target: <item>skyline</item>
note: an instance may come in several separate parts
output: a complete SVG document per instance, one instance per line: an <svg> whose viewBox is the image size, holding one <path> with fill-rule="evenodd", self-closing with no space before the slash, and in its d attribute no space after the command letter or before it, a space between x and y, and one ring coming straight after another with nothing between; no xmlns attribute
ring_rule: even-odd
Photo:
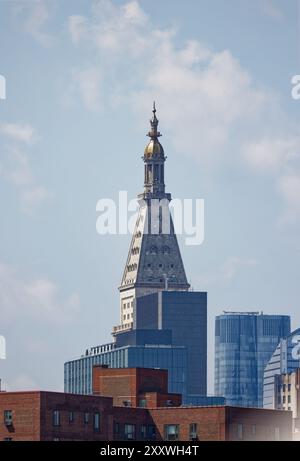
<svg viewBox="0 0 300 461"><path fill-rule="evenodd" d="M200 247L188 247L179 235L179 243L188 280L195 289L208 292L209 336L209 393L213 393L214 318L225 310L262 310L267 314L291 314L293 330L300 326L298 277L299 265L300 170L299 165L300 136L297 124L300 104L291 97L293 76L300 73L299 1L291 1L289 7L282 1L262 1L225 2L173 2L166 0L160 5L158 18L153 2L94 1L91 8L84 1L64 2L30 1L0 2L0 29L2 49L0 72L6 78L6 100L0 100L0 201L3 212L0 248L0 282L1 334L6 337L7 359L0 361L0 374L9 389L63 389L63 362L82 353L87 348L109 341L110 328L119 322L118 290L131 236L99 236L96 232L96 203L102 198L117 199L120 190L126 190L132 200L143 189L143 166L140 158L144 149L153 99L157 102L163 144L168 160L166 164L166 184L173 197L205 200L205 241Z"/></svg>

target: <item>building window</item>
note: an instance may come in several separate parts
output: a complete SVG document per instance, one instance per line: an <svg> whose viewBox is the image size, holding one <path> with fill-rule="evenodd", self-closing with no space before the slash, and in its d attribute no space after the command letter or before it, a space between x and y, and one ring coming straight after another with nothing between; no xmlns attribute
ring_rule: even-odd
<svg viewBox="0 0 300 461"><path fill-rule="evenodd" d="M5 410L4 413L4 422L5 426L12 426L13 422L12 414L12 410Z"/></svg>
<svg viewBox="0 0 300 461"><path fill-rule="evenodd" d="M89 422L89 414L90 413L86 412L84 414L84 424L88 424Z"/></svg>
<svg viewBox="0 0 300 461"><path fill-rule="evenodd" d="M147 406L147 402L146 399L140 399L139 402L139 407L145 408Z"/></svg>
<svg viewBox="0 0 300 461"><path fill-rule="evenodd" d="M286 384L283 384L283 392L286 392Z"/></svg>
<svg viewBox="0 0 300 461"><path fill-rule="evenodd" d="M147 439L147 426L143 424L142 426L141 424L141 438L143 439Z"/></svg>
<svg viewBox="0 0 300 461"><path fill-rule="evenodd" d="M238 438L239 440L243 440L243 426L242 424L238 424L237 426L237 430Z"/></svg>
<svg viewBox="0 0 300 461"><path fill-rule="evenodd" d="M5 437L3 440L7 442L14 440L10 437Z"/></svg>
<svg viewBox="0 0 300 461"><path fill-rule="evenodd" d="M170 441L178 440L179 436L179 425L173 424L171 425L166 425L164 426L164 430L165 440Z"/></svg>
<svg viewBox="0 0 300 461"><path fill-rule="evenodd" d="M189 427L189 436L191 441L195 441L198 440L197 425L196 423L191 423Z"/></svg>
<svg viewBox="0 0 300 461"><path fill-rule="evenodd" d="M54 410L53 413L53 426L57 427L60 426L60 411L56 410Z"/></svg>
<svg viewBox="0 0 300 461"><path fill-rule="evenodd" d="M291 395L288 395L288 403L291 404Z"/></svg>
<svg viewBox="0 0 300 461"><path fill-rule="evenodd" d="M69 413L69 423L73 423L74 421L74 413L75 412L71 411Z"/></svg>
<svg viewBox="0 0 300 461"><path fill-rule="evenodd" d="M116 422L114 422L114 434L119 434L120 432L120 424Z"/></svg>
<svg viewBox="0 0 300 461"><path fill-rule="evenodd" d="M288 384L288 392L291 392L291 384Z"/></svg>
<svg viewBox="0 0 300 461"><path fill-rule="evenodd" d="M125 424L124 428L125 438L128 440L134 440L135 438L135 425L131 424Z"/></svg>
<svg viewBox="0 0 300 461"><path fill-rule="evenodd" d="M284 405L286 402L286 396L284 395L282 401Z"/></svg>
<svg viewBox="0 0 300 461"><path fill-rule="evenodd" d="M149 440L155 440L156 438L156 429L154 425L148 425L148 434Z"/></svg>
<svg viewBox="0 0 300 461"><path fill-rule="evenodd" d="M95 413L94 416L94 430L96 431L100 431L100 413Z"/></svg>

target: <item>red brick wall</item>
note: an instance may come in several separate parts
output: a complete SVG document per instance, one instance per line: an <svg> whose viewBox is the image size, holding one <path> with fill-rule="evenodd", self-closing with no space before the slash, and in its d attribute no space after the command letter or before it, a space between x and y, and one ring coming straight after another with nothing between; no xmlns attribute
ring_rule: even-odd
<svg viewBox="0 0 300 461"><path fill-rule="evenodd" d="M156 425L158 434L158 440L164 440L164 426L171 424L179 424L179 440L184 441L189 441L189 427L191 423L196 423L198 427L198 432L199 440L212 441L220 441L225 440L225 407L199 408L195 407L185 408L181 408L170 408L150 409L149 412L155 425Z"/></svg>
<svg viewBox="0 0 300 461"><path fill-rule="evenodd" d="M138 398L146 400L146 407L149 408L153 408L164 407L171 406L167 403L170 401L172 402L172 406L176 406L176 407L180 406L182 401L182 397L181 394L160 393L154 392L148 392L150 393L141 394Z"/></svg>
<svg viewBox="0 0 300 461"><path fill-rule="evenodd" d="M292 429L292 416L290 412L272 410L230 407L226 407L226 436L227 440L236 441L240 440L238 432L238 424L242 424L243 440L270 441L276 441L275 428L279 428L280 440L290 440Z"/></svg>
<svg viewBox="0 0 300 461"><path fill-rule="evenodd" d="M11 438L16 441L23 441L40 440L40 392L4 393L0 393L0 440L2 441L6 438ZM4 424L4 410L12 410L13 414L13 425L7 428Z"/></svg>
<svg viewBox="0 0 300 461"><path fill-rule="evenodd" d="M60 440L111 440L113 431L112 400L111 398L102 397L77 395L58 393L51 393L41 392L41 440L52 440L57 438ZM60 414L60 427L53 426L53 410L59 410ZM100 431L94 431L94 413L100 413ZM69 413L74 411L74 422L69 423ZM89 421L86 425L84 421L84 413L89 413Z"/></svg>
<svg viewBox="0 0 300 461"><path fill-rule="evenodd" d="M276 440L275 428L279 428L281 440L290 440L292 433L292 412L270 410L224 407L181 407L148 409L112 406L112 398L47 392L22 392L18 393L0 393L0 440L10 437L14 440L101 440L105 441L114 440L125 440L124 433L125 424L133 424L136 428L136 440L141 439L141 425L156 426L157 440L165 440L164 426L170 424L179 424L179 441L189 440L190 423L197 424L199 440L213 441L226 440L239 440L242 425L243 440ZM4 424L4 410L13 410L13 427L7 428ZM60 414L60 427L53 426L53 410L58 410ZM100 432L95 432L94 427L94 413L100 413ZM88 425L84 423L84 413L89 413L90 417ZM74 412L74 422L69 423L69 411ZM114 426L117 422L119 426L119 433L114 432Z"/></svg>
<svg viewBox="0 0 300 461"><path fill-rule="evenodd" d="M123 405L123 401L127 400L132 402L132 406L136 406L137 403L136 398L137 393L136 390L136 369L117 369L103 368L99 366L95 366L93 369L93 393L104 396L112 396L114 405Z"/></svg>
<svg viewBox="0 0 300 461"><path fill-rule="evenodd" d="M131 401L131 405L136 408L139 404L140 395L146 392L152 392L167 393L168 389L168 370L158 370L139 368L125 368L121 369L103 368L100 366L95 366L93 369L93 393L98 395L114 397L113 398L114 405L123 405L123 401Z"/></svg>

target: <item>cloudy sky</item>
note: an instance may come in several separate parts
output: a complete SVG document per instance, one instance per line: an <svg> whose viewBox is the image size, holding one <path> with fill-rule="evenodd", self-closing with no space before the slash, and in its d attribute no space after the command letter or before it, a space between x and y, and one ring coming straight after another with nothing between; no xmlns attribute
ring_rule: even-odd
<svg viewBox="0 0 300 461"><path fill-rule="evenodd" d="M299 125L300 103L291 97L291 78L300 72L300 2L296 0L142 0L138 1L104 0L96 1L74 0L0 0L0 74L6 78L6 100L0 100L0 332L7 340L7 361L0 360L0 375L8 389L41 389L63 390L63 361L77 357L88 347L110 341L111 326L119 323L118 287L126 259L130 236L99 236L96 232L96 202L102 198L117 199L119 190L126 190L130 199L143 190L143 168L141 157L146 141L152 102L156 100L167 160L166 169L167 189L177 198L203 198L205 202L205 240L202 246L192 247L180 242L187 275L194 289L208 291L209 309L209 384L212 391L214 317L224 310L262 310L266 313L291 314L294 328L300 325L300 290L299 286L300 252L300 136Z"/></svg>

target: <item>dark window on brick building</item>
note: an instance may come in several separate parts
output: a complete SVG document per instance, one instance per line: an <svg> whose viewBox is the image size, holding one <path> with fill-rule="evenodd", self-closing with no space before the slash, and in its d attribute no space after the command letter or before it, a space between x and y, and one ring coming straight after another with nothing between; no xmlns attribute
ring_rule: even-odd
<svg viewBox="0 0 300 461"><path fill-rule="evenodd" d="M89 422L89 414L90 413L86 412L84 414L84 424L88 424Z"/></svg>
<svg viewBox="0 0 300 461"><path fill-rule="evenodd" d="M165 440L170 441L178 440L179 436L179 425L175 424L171 424L173 425L165 425L164 428L164 436Z"/></svg>
<svg viewBox="0 0 300 461"><path fill-rule="evenodd" d="M94 416L94 430L98 432L99 430L100 432L100 413L95 413Z"/></svg>
<svg viewBox="0 0 300 461"><path fill-rule="evenodd" d="M4 413L4 422L5 426L11 426L13 424L12 411L13 410L5 410Z"/></svg>
<svg viewBox="0 0 300 461"><path fill-rule="evenodd" d="M198 433L197 424L195 423L191 423L189 427L189 436L191 441L195 441L198 440Z"/></svg>
<svg viewBox="0 0 300 461"><path fill-rule="evenodd" d="M114 422L114 434L120 434L120 424L116 422Z"/></svg>
<svg viewBox="0 0 300 461"><path fill-rule="evenodd" d="M53 413L53 426L57 427L60 426L60 412L58 410L54 410Z"/></svg>
<svg viewBox="0 0 300 461"><path fill-rule="evenodd" d="M139 407L145 408L147 406L147 402L146 399L140 399L139 402Z"/></svg>
<svg viewBox="0 0 300 461"><path fill-rule="evenodd" d="M69 423L73 423L74 421L74 413L75 412L71 411L69 413Z"/></svg>
<svg viewBox="0 0 300 461"><path fill-rule="evenodd" d="M130 440L134 440L135 438L135 425L131 424L125 424L124 428L125 438L125 439Z"/></svg>
<svg viewBox="0 0 300 461"><path fill-rule="evenodd" d="M143 424L142 426L141 424L141 438L143 439L147 439L147 426Z"/></svg>
<svg viewBox="0 0 300 461"><path fill-rule="evenodd" d="M148 434L149 440L155 440L156 438L156 429L154 425L148 425Z"/></svg>
<svg viewBox="0 0 300 461"><path fill-rule="evenodd" d="M237 427L237 432L238 438L239 440L243 440L243 424L238 424Z"/></svg>

